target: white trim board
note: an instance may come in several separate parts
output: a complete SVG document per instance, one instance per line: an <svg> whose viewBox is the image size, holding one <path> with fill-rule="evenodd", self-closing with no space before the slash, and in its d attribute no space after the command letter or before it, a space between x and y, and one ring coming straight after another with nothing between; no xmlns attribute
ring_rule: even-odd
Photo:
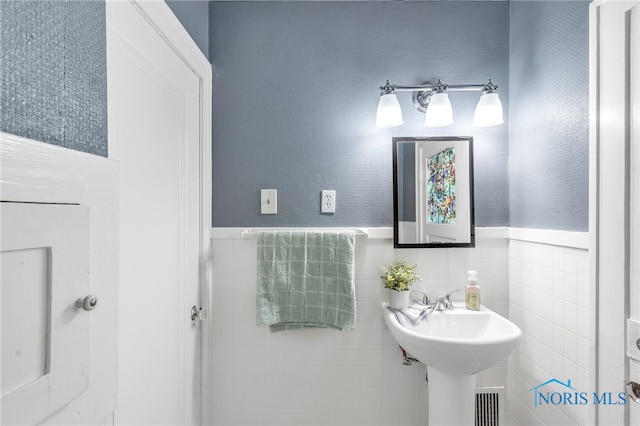
<svg viewBox="0 0 640 426"><path fill-rule="evenodd" d="M585 232L578 232L551 230L520 228L498 227L475 227L476 239L507 239L524 241L583 249L588 249L589 245L589 233ZM229 239L241 239L243 232L249 231L255 233L261 230L276 230L293 229L316 230L360 230L368 232L368 239L393 239L393 227L384 227L364 228L360 227L348 228L288 227L276 227L272 228L264 227L249 227L245 228L241 227L213 227L210 231L210 236L212 240Z"/></svg>
<svg viewBox="0 0 640 426"><path fill-rule="evenodd" d="M553 230L522 228L508 228L509 232L509 240L515 240L524 241L544 244L582 249L589 249L589 232L580 232Z"/></svg>
<svg viewBox="0 0 640 426"><path fill-rule="evenodd" d="M2 185L2 200L16 202L33 202L71 204L84 204L87 197L86 188L87 184L83 174L87 171L76 168L76 164L83 164L90 161L100 165L106 162L106 158L93 155L3 132L0 132L0 181Z"/></svg>

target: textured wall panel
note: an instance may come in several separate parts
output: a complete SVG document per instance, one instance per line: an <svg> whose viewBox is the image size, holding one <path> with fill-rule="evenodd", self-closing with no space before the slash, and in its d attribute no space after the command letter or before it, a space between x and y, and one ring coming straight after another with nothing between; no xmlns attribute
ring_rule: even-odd
<svg viewBox="0 0 640 426"><path fill-rule="evenodd" d="M588 88L588 2L543 2L512 2L510 8L510 117L510 226L578 231L588 231L588 151L589 147Z"/></svg>
<svg viewBox="0 0 640 426"><path fill-rule="evenodd" d="M0 6L0 40L2 67L0 94L0 130L9 133L73 149L103 156L107 156L106 40L105 9L104 1L1 1Z"/></svg>
<svg viewBox="0 0 640 426"><path fill-rule="evenodd" d="M508 125L484 129L473 128L470 123L479 94L451 93L456 124L443 128L424 128L424 117L412 107L411 94L402 92L398 97L404 112L404 125L394 129L377 129L374 122L380 87L388 79L397 84L415 84L438 78L451 84L484 82L491 76L500 87L505 107L508 111L508 4L504 2L211 2L210 7L210 59L214 65L213 88L213 225L218 226L392 226L392 136L474 136L476 224L480 226L506 226L508 222ZM278 215L264 216L259 215L259 188L278 188ZM336 189L336 215L320 215L320 190Z"/></svg>

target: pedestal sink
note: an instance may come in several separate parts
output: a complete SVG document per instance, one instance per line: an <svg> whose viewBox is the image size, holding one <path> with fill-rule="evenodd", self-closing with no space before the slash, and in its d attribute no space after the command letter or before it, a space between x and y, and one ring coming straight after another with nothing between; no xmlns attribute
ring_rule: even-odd
<svg viewBox="0 0 640 426"><path fill-rule="evenodd" d="M424 322L412 327L405 327L398 321L393 312L388 309L386 303L382 303L382 316L393 337L407 352L427 366L429 383L429 424L433 426L438 425L474 425L475 389L476 373L500 364L512 354L521 342L522 332L515 324L483 306L480 311L467 310L463 303L454 303L454 310L433 311Z"/></svg>

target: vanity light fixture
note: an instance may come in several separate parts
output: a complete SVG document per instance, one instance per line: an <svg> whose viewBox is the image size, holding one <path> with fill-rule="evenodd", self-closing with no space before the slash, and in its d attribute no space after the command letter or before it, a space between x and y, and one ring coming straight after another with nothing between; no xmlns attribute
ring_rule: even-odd
<svg viewBox="0 0 640 426"><path fill-rule="evenodd" d="M376 123L376 127L383 128L395 127L403 124L402 112L394 89L387 80L386 85L379 88L381 90L379 103L377 108Z"/></svg>
<svg viewBox="0 0 640 426"><path fill-rule="evenodd" d="M426 108L424 126L428 127L441 127L449 125L453 123L453 113L451 103L447 91L447 86L443 84L439 80L433 87L431 92L424 101L427 106Z"/></svg>
<svg viewBox="0 0 640 426"><path fill-rule="evenodd" d="M482 90L482 94L475 110L473 122L473 126L478 127L488 127L503 124L503 108L499 97L496 92L497 86L492 83L490 78L489 80Z"/></svg>
<svg viewBox="0 0 640 426"><path fill-rule="evenodd" d="M436 84L426 83L419 85L394 85L387 80L386 84L380 87L381 92L376 117L376 126L382 128L396 127L403 123L402 112L398 101L395 92L402 91L415 92L413 96L414 107L425 114L425 120L424 125L428 127L440 127L449 125L453 123L453 116L451 103L447 92L460 91L481 91L482 94L475 110L473 125L477 127L485 127L498 125L503 123L503 113L501 101L497 93L497 86L489 79L488 83L479 85L447 85L438 80Z"/></svg>

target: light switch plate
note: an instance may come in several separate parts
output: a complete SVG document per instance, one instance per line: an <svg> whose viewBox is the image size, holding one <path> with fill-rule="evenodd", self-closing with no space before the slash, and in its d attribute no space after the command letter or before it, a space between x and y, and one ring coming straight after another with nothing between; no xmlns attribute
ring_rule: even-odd
<svg viewBox="0 0 640 426"><path fill-rule="evenodd" d="M322 190L321 195L321 213L330 214L336 213L335 212L336 194L336 190Z"/></svg>
<svg viewBox="0 0 640 426"><path fill-rule="evenodd" d="M261 214L277 214L277 189L261 189Z"/></svg>

